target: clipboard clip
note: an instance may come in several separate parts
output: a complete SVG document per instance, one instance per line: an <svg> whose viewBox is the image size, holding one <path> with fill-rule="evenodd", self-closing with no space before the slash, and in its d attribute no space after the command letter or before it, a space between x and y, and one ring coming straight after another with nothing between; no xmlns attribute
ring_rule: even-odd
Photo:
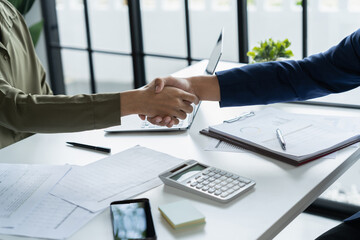
<svg viewBox="0 0 360 240"><path fill-rule="evenodd" d="M252 110L251 112L245 113L237 117L232 119L222 121L225 123L232 123L238 121L244 120L255 115L255 114Z"/></svg>

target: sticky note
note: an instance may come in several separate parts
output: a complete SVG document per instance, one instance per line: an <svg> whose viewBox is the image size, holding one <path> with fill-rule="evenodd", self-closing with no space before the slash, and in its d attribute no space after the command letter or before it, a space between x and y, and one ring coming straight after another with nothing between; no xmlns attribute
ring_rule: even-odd
<svg viewBox="0 0 360 240"><path fill-rule="evenodd" d="M168 222L174 229L180 228L197 224L205 223L205 216L192 206L189 201L185 200L180 200L182 201L179 201L167 204L161 205L158 207L161 214Z"/></svg>

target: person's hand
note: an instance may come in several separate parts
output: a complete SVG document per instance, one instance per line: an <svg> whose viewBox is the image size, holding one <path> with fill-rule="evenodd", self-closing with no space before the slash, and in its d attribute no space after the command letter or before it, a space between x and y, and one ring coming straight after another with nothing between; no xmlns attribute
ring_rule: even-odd
<svg viewBox="0 0 360 240"><path fill-rule="evenodd" d="M128 106L128 108L132 109L132 112L136 112L153 120L156 125L156 118L157 116L162 119L166 119L168 115L169 116L171 124L178 124L179 119L184 119L187 117L187 113L191 113L193 110L191 103L198 103L198 98L194 95L184 91L178 88L172 87L164 87L160 93L155 93L155 85L149 84L143 88L139 89L133 91L134 95L129 97L135 102L129 102L128 98L126 98L126 93L121 94L126 102L127 99L128 105L122 101L124 106ZM136 98L133 97L135 94Z"/></svg>
<svg viewBox="0 0 360 240"><path fill-rule="evenodd" d="M151 88L155 88L155 93L159 93L163 90L165 86L170 86L175 87L194 94L194 92L191 86L189 81L186 79L181 78L177 78L169 76L170 77L157 78L147 85L147 87ZM179 123L179 119L172 117L174 116L167 116L163 117L159 116L153 117L147 117L144 115L139 115L139 116L142 120L146 120L153 124L163 126L171 127ZM199 101L198 98L195 104L198 104Z"/></svg>

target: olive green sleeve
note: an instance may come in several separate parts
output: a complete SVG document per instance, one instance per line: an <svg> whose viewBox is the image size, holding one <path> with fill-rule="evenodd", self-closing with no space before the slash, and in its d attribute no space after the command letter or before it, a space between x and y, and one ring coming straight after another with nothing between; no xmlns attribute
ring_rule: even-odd
<svg viewBox="0 0 360 240"><path fill-rule="evenodd" d="M14 88L5 81L0 78L0 125L18 132L45 133L70 132L94 129L98 129L120 124L120 94L109 94L79 95L72 96L60 95L37 95L27 94L18 89Z"/></svg>

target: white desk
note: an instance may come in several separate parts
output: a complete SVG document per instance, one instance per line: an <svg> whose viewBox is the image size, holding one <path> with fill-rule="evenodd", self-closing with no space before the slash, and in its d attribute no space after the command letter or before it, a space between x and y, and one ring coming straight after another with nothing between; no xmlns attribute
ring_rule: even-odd
<svg viewBox="0 0 360 240"><path fill-rule="evenodd" d="M78 133L54 134L38 134L8 147L0 150L0 162L15 163L73 164L78 165L84 165L108 156L101 153L74 148L66 146L65 141L75 141L111 147L113 154L139 144L146 147L185 159L195 159L206 164L211 165L254 179L257 183L254 189L227 204L222 204L166 186L160 186L137 197L146 197L150 199L156 231L159 239L271 239L309 205L332 183L356 161L358 157L349 157L356 148L348 148L340 151L335 159L321 159L311 162L299 167L295 167L279 161L251 153L239 153L209 152L203 150L207 143L207 137L199 134L199 130L210 125L215 124L249 110L259 110L265 106L258 106L220 109L217 102L203 102L193 125L189 131L183 132L105 134L102 130L90 131ZM157 209L158 205L184 199L190 200L194 206L206 216L206 224L180 230L173 230L170 226L161 216ZM69 239L113 239L109 208L107 209ZM315 114L355 116L360 117L360 111L354 110L291 104L276 104L272 106L286 111L293 112ZM0 239L24 239L19 237L1 235ZM222 67L230 66L222 62Z"/></svg>

